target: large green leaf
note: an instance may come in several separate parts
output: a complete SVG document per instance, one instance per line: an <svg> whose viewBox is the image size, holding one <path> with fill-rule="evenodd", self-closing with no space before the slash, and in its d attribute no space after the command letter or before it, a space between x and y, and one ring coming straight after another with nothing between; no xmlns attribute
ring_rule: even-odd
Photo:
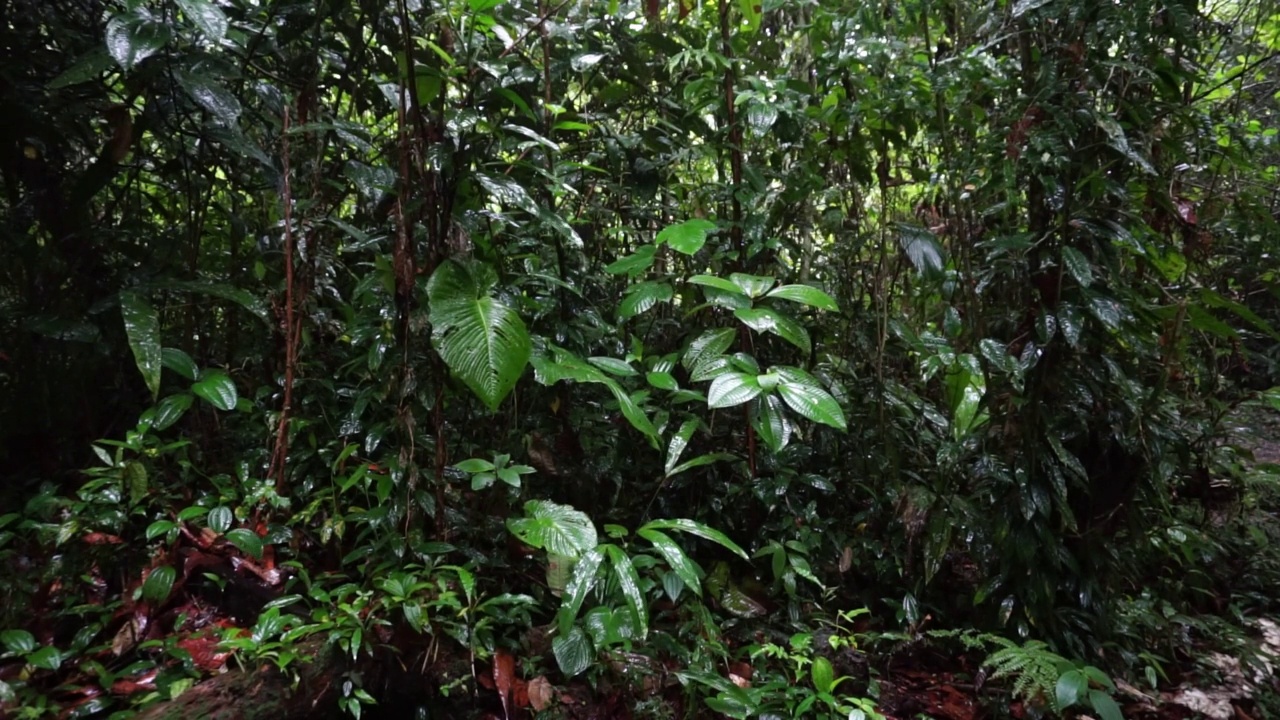
<svg viewBox="0 0 1280 720"><path fill-rule="evenodd" d="M650 443L656 447L660 439L657 431L652 422L636 402L617 381L607 376L598 368L559 348L553 348L557 359L552 360L542 356L533 357L531 361L535 371L535 378L540 384L551 385L564 380L602 384L606 386L616 399L625 418L637 429L646 435Z"/></svg>
<svg viewBox="0 0 1280 720"><path fill-rule="evenodd" d="M168 27L153 17L150 12L142 8L137 8L129 12L116 15L107 23L106 34L107 49L112 58L126 71L131 70L139 63L157 52L168 42L170 35Z"/></svg>
<svg viewBox="0 0 1280 720"><path fill-rule="evenodd" d="M734 311L735 316L754 331L775 334L800 349L807 355L811 350L811 341L808 333L803 326L784 314L770 308L743 308Z"/></svg>
<svg viewBox="0 0 1280 720"><path fill-rule="evenodd" d="M191 386L192 392L220 410L228 411L235 408L239 397L233 380L225 372L215 370L204 372L198 381Z"/></svg>
<svg viewBox="0 0 1280 720"><path fill-rule="evenodd" d="M702 219L693 219L683 222L668 226L658 233L655 239L657 243L666 243L675 250L687 255L692 255L698 252L706 242L707 233L716 228L715 223Z"/></svg>
<svg viewBox="0 0 1280 720"><path fill-rule="evenodd" d="M552 647L557 663L562 673L567 677L573 677L583 672L591 666L593 659L594 651L590 640L584 630L579 627L573 627L568 633L553 638Z"/></svg>
<svg viewBox="0 0 1280 720"><path fill-rule="evenodd" d="M809 374L797 368L787 367L777 367L773 370L782 378L777 388L777 392L794 411L811 420L843 430L847 430L847 423L842 410L836 400Z"/></svg>
<svg viewBox="0 0 1280 720"><path fill-rule="evenodd" d="M718 328L705 331L691 342L684 354L681 362L684 367L691 370L695 367L705 358L718 356L722 354L729 348L736 336L737 330L733 328Z"/></svg>
<svg viewBox="0 0 1280 720"><path fill-rule="evenodd" d="M737 372L730 372L719 375L714 379L708 392L708 407L713 409L731 407L745 403L761 394L762 390L755 376L747 373Z"/></svg>
<svg viewBox="0 0 1280 720"><path fill-rule="evenodd" d="M526 516L522 518L509 518L506 523L509 530L522 541L533 547L545 549L549 552L571 557L576 557L595 547L598 541L595 527L588 516L572 507L542 500L531 500L524 505Z"/></svg>
<svg viewBox="0 0 1280 720"><path fill-rule="evenodd" d="M700 422L697 418L686 420L672 437L668 445L667 455L664 468L665 472L670 473L671 469L675 467L693 435L699 426Z"/></svg>
<svg viewBox="0 0 1280 720"><path fill-rule="evenodd" d="M159 317L157 311L139 294L129 291L121 291L119 298L126 334L138 368L154 400L158 395L162 366L162 352Z"/></svg>
<svg viewBox="0 0 1280 720"><path fill-rule="evenodd" d="M818 308L835 312L839 310L838 304L831 296L819 289L807 285L795 284L788 284L776 288L768 292L765 297L770 298L779 298Z"/></svg>
<svg viewBox="0 0 1280 720"><path fill-rule="evenodd" d="M624 321L645 312L653 307L659 302L668 302L674 297L674 291L670 284L663 282L641 282L630 287L619 305L618 311L619 319Z"/></svg>
<svg viewBox="0 0 1280 720"><path fill-rule="evenodd" d="M462 262L447 260L438 267L427 284L434 345L451 371L463 381L490 410L495 410L514 387L531 357L531 340L523 322L515 312L489 295L497 281L496 275L488 265L475 261Z"/></svg>

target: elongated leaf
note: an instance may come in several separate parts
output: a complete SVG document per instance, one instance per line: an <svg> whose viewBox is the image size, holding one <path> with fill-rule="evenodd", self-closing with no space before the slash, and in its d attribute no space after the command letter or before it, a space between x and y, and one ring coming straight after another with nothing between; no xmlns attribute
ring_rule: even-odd
<svg viewBox="0 0 1280 720"><path fill-rule="evenodd" d="M825 656L816 656L811 667L811 679L814 686L820 693L828 693L832 692L834 688L835 678L834 669L830 661Z"/></svg>
<svg viewBox="0 0 1280 720"><path fill-rule="evenodd" d="M684 586L689 588L701 598L702 594L700 572L695 563L691 560L680 546L671 537L657 529L646 527L637 531L637 535L651 542L657 550L667 562Z"/></svg>
<svg viewBox="0 0 1280 720"><path fill-rule="evenodd" d="M1107 693L1101 690L1090 690L1088 695L1090 704L1098 715L1101 720L1124 720L1123 714L1120 708L1113 698Z"/></svg>
<svg viewBox="0 0 1280 720"><path fill-rule="evenodd" d="M529 361L531 353L531 340L523 322L516 313L489 295L498 280L490 266L474 261L462 262L447 260L439 266L428 283L433 344L450 370L463 381L490 410L494 412L514 387Z"/></svg>
<svg viewBox="0 0 1280 720"><path fill-rule="evenodd" d="M908 225L901 225L900 244L908 258L921 276L932 278L939 276L945 264L942 247L932 232L925 228Z"/></svg>
<svg viewBox="0 0 1280 720"><path fill-rule="evenodd" d="M807 285L795 284L788 284L776 288L767 293L765 297L770 298L779 298L830 311L839 312L839 307L835 300L829 295L821 290Z"/></svg>
<svg viewBox="0 0 1280 720"><path fill-rule="evenodd" d="M705 275L696 275L688 279L690 283L717 289L729 293L741 296L747 295L739 286L728 280L713 276Z"/></svg>
<svg viewBox="0 0 1280 720"><path fill-rule="evenodd" d="M119 298L126 334L138 368L154 400L158 394L162 369L162 353L159 317L157 311L139 294L129 291L121 291Z"/></svg>
<svg viewBox="0 0 1280 720"><path fill-rule="evenodd" d="M238 400L238 396L235 384L226 373L216 370L204 372L198 381L191 386L192 392L208 402L218 409L228 411L235 408Z"/></svg>
<svg viewBox="0 0 1280 720"><path fill-rule="evenodd" d="M1088 260L1083 253L1072 247L1063 247L1062 252L1063 262L1069 274L1083 287L1088 287L1093 281L1092 269Z"/></svg>
<svg viewBox="0 0 1280 720"><path fill-rule="evenodd" d="M787 446L790 439L792 428L783 411L781 398L771 394L759 402L755 421L755 426L758 433L772 452L777 453Z"/></svg>
<svg viewBox="0 0 1280 720"><path fill-rule="evenodd" d="M665 470L668 474L678 461L701 422L696 419L691 419L684 422L670 440L665 463Z"/></svg>
<svg viewBox="0 0 1280 720"><path fill-rule="evenodd" d="M637 572L629 556L620 548L611 544L603 546L612 566L615 577L631 612L639 639L643 640L647 636L648 624L647 606L643 594L640 589L640 580Z"/></svg>
<svg viewBox="0 0 1280 720"><path fill-rule="evenodd" d="M541 500L530 500L524 506L526 517L507 519L507 528L526 544L565 556L576 557L596 546L598 540L595 526L585 514L569 506Z"/></svg>
<svg viewBox="0 0 1280 720"><path fill-rule="evenodd" d="M179 374L190 381L195 381L199 373L199 368L186 352L173 348L163 348L161 358L162 366Z"/></svg>
<svg viewBox="0 0 1280 720"><path fill-rule="evenodd" d="M730 372L719 375L714 379L708 392L708 407L713 409L731 407L745 403L759 395L762 391L755 376L747 373L735 372Z"/></svg>
<svg viewBox="0 0 1280 720"><path fill-rule="evenodd" d="M722 461L733 461L739 459L735 455L728 453L708 453L696 457L682 463L672 468L665 473L666 477L672 477L693 468L699 467Z"/></svg>
<svg viewBox="0 0 1280 720"><path fill-rule="evenodd" d="M652 245L643 245L632 254L619 259L605 267L605 271L610 274L624 274L634 277L646 271L653 265L657 248Z"/></svg>
<svg viewBox="0 0 1280 720"><path fill-rule="evenodd" d="M683 222L668 226L658 233L655 239L656 243L666 243L673 249L686 255L692 255L698 252L706 242L707 233L715 229L715 223L702 219L692 219Z"/></svg>
<svg viewBox="0 0 1280 720"><path fill-rule="evenodd" d="M587 358L587 362L613 375L626 377L635 376L639 373L629 364L621 359L609 357L598 356Z"/></svg>
<svg viewBox="0 0 1280 720"><path fill-rule="evenodd" d="M652 529L665 530L672 530L689 533L717 543L745 560L750 558L746 552L723 533L699 522L688 519L662 519L646 523L640 530Z"/></svg>
<svg viewBox="0 0 1280 720"><path fill-rule="evenodd" d="M574 565L571 578L564 590L561 607L557 615L557 622L561 634L566 634L576 618L587 595L596 584L599 570L605 558L604 550L598 548L594 548L582 554Z"/></svg>

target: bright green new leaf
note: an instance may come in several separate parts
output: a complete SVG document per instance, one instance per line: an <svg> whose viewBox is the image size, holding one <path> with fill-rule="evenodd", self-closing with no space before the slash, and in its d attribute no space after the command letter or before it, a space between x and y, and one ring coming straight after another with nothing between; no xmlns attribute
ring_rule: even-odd
<svg viewBox="0 0 1280 720"><path fill-rule="evenodd" d="M162 366L162 351L160 337L160 326L158 312L140 295L131 291L122 291L119 296L126 334L138 368L153 398L158 395Z"/></svg>
<svg viewBox="0 0 1280 720"><path fill-rule="evenodd" d="M830 311L839 312L839 307L835 300L829 295L821 290L807 285L795 284L789 284L775 288L767 293L764 297L771 298L779 298Z"/></svg>
<svg viewBox="0 0 1280 720"><path fill-rule="evenodd" d="M658 233L655 239L655 243L660 244L665 242L673 249L686 255L694 255L704 246L708 233L716 228L715 223L702 219L693 219L668 226Z"/></svg>
<svg viewBox="0 0 1280 720"><path fill-rule="evenodd" d="M619 305L618 314L620 320L624 321L649 310L659 302L668 302L675 296L672 286L666 282L651 282L638 283L630 287Z"/></svg>
<svg viewBox="0 0 1280 720"><path fill-rule="evenodd" d="M531 340L523 322L515 312L488 294L497 284L497 276L488 265L475 261L460 262L452 259L440 264L428 283L430 316L433 327L432 342L446 364L491 411L495 411L522 374L531 354Z"/></svg>

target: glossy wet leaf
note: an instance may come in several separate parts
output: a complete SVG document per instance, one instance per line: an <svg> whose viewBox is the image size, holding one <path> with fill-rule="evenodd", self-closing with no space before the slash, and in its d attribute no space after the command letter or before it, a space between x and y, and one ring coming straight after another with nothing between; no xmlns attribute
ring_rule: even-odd
<svg viewBox="0 0 1280 720"><path fill-rule="evenodd" d="M575 557L595 547L598 541L595 526L587 515L569 506L541 500L532 500L525 503L525 517L508 519L506 524L509 530L522 541L535 548L542 548L554 553Z"/></svg>
<svg viewBox="0 0 1280 720"><path fill-rule="evenodd" d="M783 299L821 309L838 312L839 308L835 300L829 295L823 291L808 285L789 284L775 288L767 293L764 297Z"/></svg>
<svg viewBox="0 0 1280 720"><path fill-rule="evenodd" d="M603 546L611 564L615 578L630 610L635 624L638 638L643 639L647 636L648 628L648 611L644 596L640 588L640 581L639 576L629 556L620 548L612 544Z"/></svg>
<svg viewBox="0 0 1280 720"><path fill-rule="evenodd" d="M574 626L567 634L555 637L552 641L552 650L561 671L567 677L571 678L585 671L592 664L594 657L594 651L590 640L582 628Z"/></svg>
<svg viewBox="0 0 1280 720"><path fill-rule="evenodd" d="M168 42L170 35L169 28L144 9L138 8L129 12L116 15L108 21L106 29L106 43L108 52L121 68L128 71L157 52Z"/></svg>
<svg viewBox="0 0 1280 720"><path fill-rule="evenodd" d="M647 529L672 530L692 534L716 543L745 560L749 558L746 552L722 532L702 523L688 519L664 519L652 521L643 526L640 530Z"/></svg>
<svg viewBox="0 0 1280 720"><path fill-rule="evenodd" d="M566 633L576 618L588 594L597 583L600 569L605 559L605 553L603 549L596 547L579 556L573 566L570 578L563 591L561 607L557 615L558 628L562 634Z"/></svg>
<svg viewBox="0 0 1280 720"><path fill-rule="evenodd" d="M256 559L261 559L264 547L263 540L258 534L247 528L238 528L228 531L225 536L227 541L245 553Z"/></svg>
<svg viewBox="0 0 1280 720"><path fill-rule="evenodd" d="M143 377L145 383L153 398L158 395L162 368L162 353L159 315L152 305L137 293L123 290L120 294L120 305L127 337L137 366Z"/></svg>
<svg viewBox="0 0 1280 720"><path fill-rule="evenodd" d="M693 562L679 545L668 535L655 528L647 527L637 530L637 535L651 542L655 548L667 562L673 572L684 585L701 597L700 573Z"/></svg>
<svg viewBox="0 0 1280 720"><path fill-rule="evenodd" d="M229 411L236 407L238 395L234 381L225 373L221 371L216 370L203 373L200 379L190 387L192 392L212 405L219 410Z"/></svg>
<svg viewBox="0 0 1280 720"><path fill-rule="evenodd" d="M712 409L733 407L747 402L759 395L762 391L755 376L747 373L735 372L728 372L718 376L713 380L708 393L708 407Z"/></svg>
<svg viewBox="0 0 1280 720"><path fill-rule="evenodd" d="M220 7L210 0L174 0L186 17L197 26L209 41L216 44L221 41L226 34L228 27L228 21Z"/></svg>
<svg viewBox="0 0 1280 720"><path fill-rule="evenodd" d="M620 320L624 321L643 313L654 307L657 303L670 301L674 296L674 291L670 284L663 282L643 282L630 286L618 307L618 315Z"/></svg>
<svg viewBox="0 0 1280 720"><path fill-rule="evenodd" d="M430 279L427 289L430 305L433 344L450 370L469 387L491 411L495 411L522 375L531 355L531 340L523 322L514 311L491 295L498 278L488 265L474 261L463 262L448 260L440 265Z"/></svg>

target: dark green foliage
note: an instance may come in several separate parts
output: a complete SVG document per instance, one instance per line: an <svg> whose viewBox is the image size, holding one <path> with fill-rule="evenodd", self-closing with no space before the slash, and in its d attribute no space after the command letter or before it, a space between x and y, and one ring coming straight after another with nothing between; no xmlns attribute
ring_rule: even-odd
<svg viewBox="0 0 1280 720"><path fill-rule="evenodd" d="M337 646L355 678L388 647L404 667L426 668L445 647L484 664L515 651L539 671L600 680L633 651L675 664L718 712L850 712L867 704L826 654L754 636L809 634L820 619L865 606L881 627L915 637L927 622L1009 636L988 662L1022 694L1111 712L1089 665L1060 666L1063 658L1119 658L1115 673L1156 671L1171 629L1192 634L1186 613L1275 610L1275 475L1237 446L1229 421L1267 422L1277 376L1277 19L1274 3L1260 0L1213 8L1178 2L816 3L277 2L12 0L0 4L0 185L0 560L19 570L0 579L0 665L24 663L21 701L56 703L52 690L156 673L146 694L98 697L94 711L166 700L212 669L190 659L200 609L240 625L210 642L288 671L308 642ZM760 661L759 693L727 683L717 662ZM387 689L350 681L339 702L354 714ZM431 692L458 691L478 670L434 676ZM0 713L20 698L1 680Z"/></svg>

